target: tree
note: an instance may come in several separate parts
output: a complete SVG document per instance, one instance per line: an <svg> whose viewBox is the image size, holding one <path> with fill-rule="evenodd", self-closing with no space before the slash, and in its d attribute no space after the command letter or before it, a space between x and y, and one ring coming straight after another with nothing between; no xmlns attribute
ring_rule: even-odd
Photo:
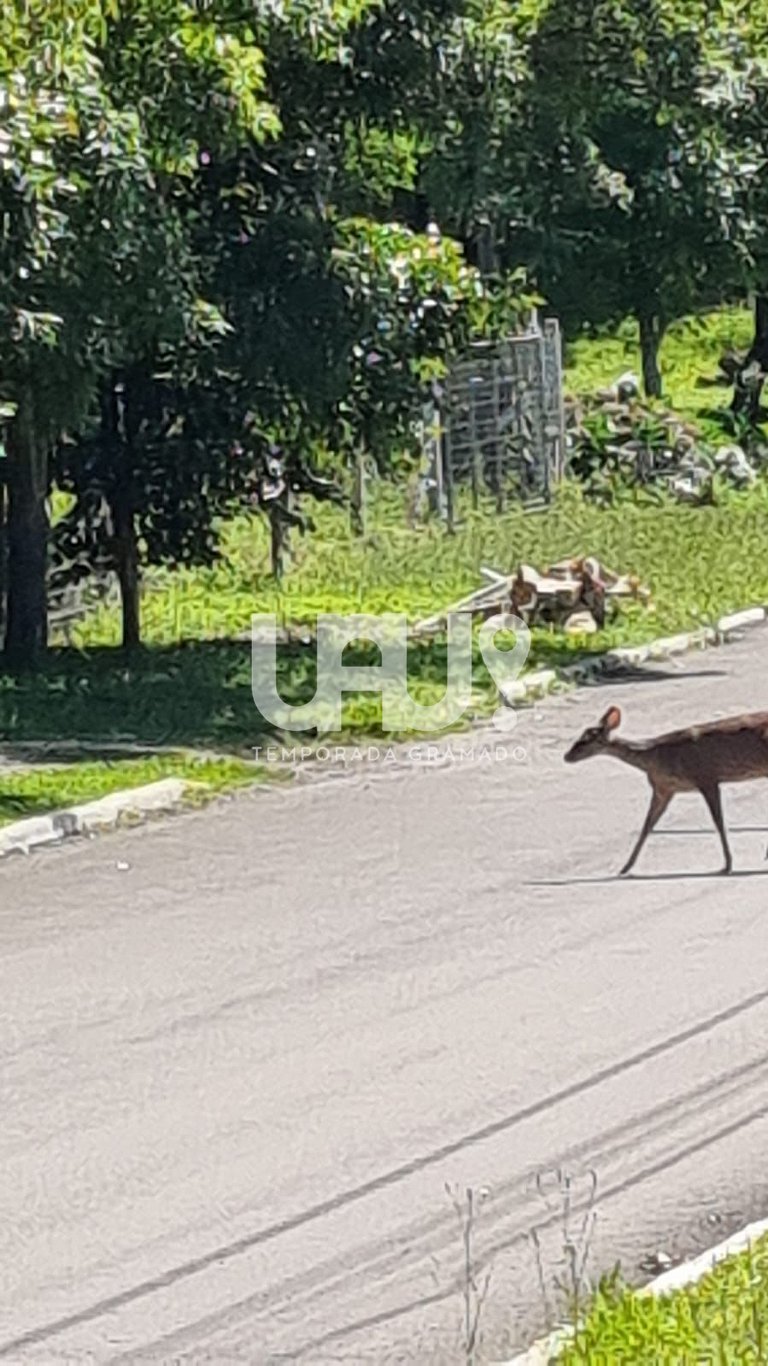
<svg viewBox="0 0 768 1366"><path fill-rule="evenodd" d="M381 154L383 136L396 155L379 188L384 198L410 174L390 105L385 133L366 120L388 92L380 71L351 117L347 100L351 51L342 42L347 32L358 48L352 83L360 90L382 40L412 41L400 18L381 27L375 0L335 0L319 12L310 1L247 17L232 0L214 0L199 17L178 0L74 4L32 5L8 24L9 73L26 60L32 73L31 108L46 107L51 60L53 97L61 103L62 129L43 128L58 180L46 187L61 225L59 250L35 263L42 283L32 316L54 357L44 374L58 373L62 403L45 405L51 421L41 432L38 411L17 406L11 464L25 497L12 497L13 546L9 591L8 651L27 660L45 643L45 495L53 450L57 480L78 495L78 505L57 534L71 551L96 539L112 558L122 586L125 643L139 640L138 575L140 553L153 560L204 558L213 554L212 518L247 491L249 469L231 459L232 445L256 392L266 425L284 431L307 413L306 442L340 392L307 380L308 328L297 326L303 345L274 363L268 327L263 343L255 310L241 298L243 242L282 239L283 293L296 304L314 289L326 312L318 357L325 360L343 304L341 285L330 278L333 235L317 187L327 173L310 131L316 110L333 150L350 196ZM281 88L287 71L294 73L286 134L274 150L283 167L276 175L257 148L281 126L265 83L265 47ZM320 267L296 276L292 233L305 248L315 236ZM272 259L253 288L263 312L274 293ZM22 223L26 168L19 166L11 218ZM80 75L61 66L65 29ZM89 528L89 509L105 498L110 515ZM242 331L229 351L218 345L234 324ZM390 77L398 68L390 53L384 63ZM41 151L35 143L27 161L34 166ZM310 189L315 213L306 212Z"/></svg>
<svg viewBox="0 0 768 1366"><path fill-rule="evenodd" d="M743 8L733 3L728 14L728 25L719 48L717 64L713 64L705 85L704 98L731 146L737 149L743 164L737 199L744 227L738 238L738 270L736 285L740 293L750 292L754 300L754 332L751 346L734 371L733 415L756 424L760 413L760 398L768 367L768 184L765 173L768 162L768 42L763 26L752 7Z"/></svg>
<svg viewBox="0 0 768 1366"><path fill-rule="evenodd" d="M236 164L223 164L209 180L205 232L218 242L216 292L232 330L221 362L240 391L240 407L258 410L267 439L309 458L322 442L353 465L362 449L374 456L382 473L404 439L410 440L412 421L435 370L471 335L509 326L522 310L520 279L494 292L498 302L491 314L489 298L450 235L415 233L407 220L420 193L418 175L437 126L432 94L444 78L436 46L464 4L374 6L347 33L340 54L319 56L300 34L280 28L263 36L270 93L290 90L290 101L280 105L281 135L265 160L244 149Z"/></svg>
<svg viewBox="0 0 768 1366"><path fill-rule="evenodd" d="M46 645L46 500L50 451L65 433L82 422L102 376L140 361L156 347L181 342L193 328L219 327L217 311L201 302L207 267L192 251L187 189L201 161L221 149L229 153L242 137L262 138L278 126L269 105L262 99L263 69L259 47L230 30L228 4L208 6L205 19L197 19L180 0L154 5L145 0L119 5L112 0L28 0L0 17L0 97L8 112L1 135L3 232L0 272L10 305L0 337L3 397L15 410L8 437L9 462L7 655L15 662L29 662ZM126 547L132 538L130 507L117 510Z"/></svg>
<svg viewBox="0 0 768 1366"><path fill-rule="evenodd" d="M111 118L102 135L99 121L106 115L97 66L85 32L93 7L75 6L67 24L61 5L32 5L5 10L0 20L0 101L7 112L0 137L3 234L0 267L6 309L0 329L0 371L3 377L3 396L13 413L8 434L8 596L6 648L14 659L27 658L44 645L46 616L45 583L47 528L45 510L48 447L58 425L77 418L87 397L88 383L84 357L90 341L90 321L83 304L86 259L98 258L104 235L94 200L106 198L115 177L142 176L143 166L131 120ZM99 183L90 172L98 166ZM81 235L76 252L72 242ZM83 213L87 199L91 213Z"/></svg>
<svg viewBox="0 0 768 1366"><path fill-rule="evenodd" d="M75 505L53 530L55 549L76 575L91 563L115 571L120 588L123 645L130 648L140 644L140 585L142 564L210 563L215 556L214 518L228 509L233 484L228 430L217 401L219 387L204 367L207 349L201 346L193 374L185 375L176 351L164 368L162 351L102 376L97 397L98 409L79 437L59 443L52 454L52 470L58 487L74 495Z"/></svg>
<svg viewBox="0 0 768 1366"><path fill-rule="evenodd" d="M730 5L673 4L658 0L646 6L550 0L531 41L531 80L527 99L532 142L538 151L531 175L533 230L526 245L538 254L542 285L557 307L602 321L633 314L639 324L645 389L653 397L662 392L657 352L667 326L675 317L718 301L735 276L737 246L745 231L742 194L748 175L748 163L706 98L712 74L722 60Z"/></svg>
<svg viewBox="0 0 768 1366"><path fill-rule="evenodd" d="M451 97L442 101L443 128L435 126L420 177L447 230L463 237L486 272L503 272L525 262L537 286L570 331L586 323L613 324L633 314L640 328L646 391L660 393L659 346L670 320L728 296L743 278L742 259L755 217L744 198L754 177L754 157L734 123L734 110L718 106L712 91L734 67L734 33L740 33L743 51L754 54L760 24L747 20L735 0L704 5L701 0L654 0L640 7L625 0L535 0L519 7L500 0L482 5L469 4L440 47Z"/></svg>
<svg viewBox="0 0 768 1366"><path fill-rule="evenodd" d="M532 300L520 275L509 279L505 290L495 290L484 283L476 267L468 266L459 243L435 232L422 236L395 224L378 224L362 218L340 222L334 265L335 274L344 281L347 300L345 374L344 394L336 408L336 419L331 429L338 448L352 450L360 443L384 467L393 450L412 445L414 424L433 381L444 377L449 362L474 339L508 334Z"/></svg>

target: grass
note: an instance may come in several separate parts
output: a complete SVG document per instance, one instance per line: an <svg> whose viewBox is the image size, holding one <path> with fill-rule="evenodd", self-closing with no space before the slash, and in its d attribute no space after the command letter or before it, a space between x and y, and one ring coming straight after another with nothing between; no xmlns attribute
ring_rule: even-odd
<svg viewBox="0 0 768 1366"><path fill-rule="evenodd" d="M179 777L198 785L196 796L201 799L266 777L265 770L233 759L202 759L180 756L158 756L112 761L99 760L25 770L12 770L4 774L0 802L0 826L19 820L44 814L52 810L81 804L123 789L135 788L167 777Z"/></svg>
<svg viewBox="0 0 768 1366"><path fill-rule="evenodd" d="M405 525L402 491L379 488L370 503L368 534L363 538L352 536L346 512L324 506L311 509L319 534L294 540L292 569L280 587L270 578L268 535L261 518L239 518L222 528L223 560L212 569L155 570L143 603L144 637L154 647L171 647L181 640L205 641L247 635L252 612L274 612L282 623L313 623L317 612L359 612L404 611L411 620L429 614L476 587L480 563L496 563L503 568L525 558L535 563L588 547L648 576L663 566L670 518L678 518L679 536L693 535L696 557L706 536L720 538L728 518L749 516L730 501L713 520L698 510L687 518L682 508L631 507L613 517L582 505L568 492L550 512L535 516L512 510L500 518L491 507L478 515L464 509L464 526L451 538L436 524L411 529ZM747 345L751 324L747 309L729 309L674 325L666 335L661 352L668 402L687 418L707 421L714 403L727 408L728 392L700 387L716 373L718 358L728 345ZM581 339L568 348L565 385L572 391L594 391L626 369L639 367L637 328L630 321L609 338ZM72 637L79 647L114 646L119 642L119 616L115 610L99 609ZM705 537L695 532L696 520L704 517ZM762 518L762 503L756 499L756 517ZM621 520L629 517L626 534L621 533ZM658 524L658 548L652 546ZM624 563L637 554L637 565Z"/></svg>
<svg viewBox="0 0 768 1366"><path fill-rule="evenodd" d="M720 1363L724 1366L758 1366L768 1360L768 1238L763 1237L748 1250L724 1261L695 1285L662 1297L638 1294L626 1288L608 1288L599 1292L576 1338L557 1353L557 1366L643 1366L696 1366L700 1363Z"/></svg>
<svg viewBox="0 0 768 1366"><path fill-rule="evenodd" d="M511 570L520 560L539 565L570 554L593 552L614 568L639 573L655 591L658 622L631 613L618 629L620 635L688 625L692 617L738 605L767 589L761 551L768 526L768 498L762 485L747 495L723 492L720 505L710 508L688 508L665 500L638 499L604 511L584 501L575 487L565 487L550 509L534 515L515 510L500 516L490 513L467 516L461 529L451 538L435 525L415 534L381 520L366 539L352 540L336 512L318 512L323 525L320 542L298 544L295 564L281 591L268 577L264 563L252 569L263 539L261 523L237 522L227 530L227 561L203 574L184 570L155 584L144 604L145 632L154 650L172 650L179 641L209 642L247 635L252 612L274 612L281 624L313 624L317 612L404 612L411 621L431 613L477 587L480 564ZM119 628L115 613L101 610L78 629L74 640L83 650L116 645ZM566 640L547 633L537 635L536 652L547 654L554 648L571 650ZM615 639L615 631L596 640L598 648Z"/></svg>
<svg viewBox="0 0 768 1366"><path fill-rule="evenodd" d="M82 627L82 647L56 650L40 673L0 679L0 732L11 739L115 739L214 748L234 753L261 743L269 733L252 699L250 645L230 638L247 630L251 611L275 609L283 620L311 621L316 608L337 611L405 610L411 618L434 610L476 586L478 566L485 562L509 569L521 559L535 564L579 552L592 552L612 567L635 572L653 589L653 612L629 605L612 625L592 637L572 637L540 627L533 632L528 668L558 666L579 654L685 630L751 603L768 601L768 486L761 484L750 493L727 495L720 506L703 508L629 503L603 511L585 502L574 488L565 488L551 509L534 517L514 510L504 517L478 516L451 538L438 529L354 541L338 528L332 556L329 540L301 545L300 559L282 594L256 573L249 589L249 561L262 530L238 525L229 532L245 549L203 579L190 574L149 594L147 605L148 647L130 658L99 642L109 624L105 614ZM419 701L437 701L445 682L445 645L438 641L412 650L409 664L411 688ZM280 654L280 689L288 699L301 700L313 694L314 650L296 644ZM376 733L381 704L373 695L356 695L346 702L344 736ZM479 714L494 705L495 692L478 661L475 682ZM182 619L186 641L172 639Z"/></svg>
<svg viewBox="0 0 768 1366"><path fill-rule="evenodd" d="M722 431L712 413L728 405L729 391L712 386L720 357L730 347L747 350L752 339L752 317L749 309L733 307L698 317L681 320L670 327L662 342L660 358L664 389L664 402L679 412L683 419L697 422L706 434L722 439ZM601 388L627 370L641 374L641 360L637 325L630 320L617 329L611 336L580 339L568 348L565 380L567 389L576 393L589 393Z"/></svg>
<svg viewBox="0 0 768 1366"><path fill-rule="evenodd" d="M212 569L153 570L142 601L145 648L128 657L117 651L120 618L114 609L100 608L75 630L70 647L56 647L39 673L18 677L0 676L0 734L11 740L116 740L210 748L236 757L273 737L252 701L249 629L253 612L274 612L281 624L313 624L317 613L403 611L411 621L434 612L477 587L479 567L486 563L508 571L522 561L538 565L576 553L593 553L614 569L636 572L653 589L654 611L629 606L605 631L583 639L544 629L534 630L527 668L558 666L579 654L677 632L754 602L768 601L768 487L762 484L747 495L724 492L718 506L692 509L642 495L605 511L586 502L575 487L566 485L544 513L463 509L463 523L452 537L436 524L406 526L402 491L378 488L370 502L367 535L354 537L345 512L324 505L313 509L318 534L294 541L292 567L280 586L270 578L267 531L259 518L241 517L222 528L224 558ZM746 310L730 310L676 326L666 336L662 356L669 401L689 418L709 411L714 391L726 405L728 394L701 386L714 375L723 348L748 342L750 321ZM579 340L568 350L567 387L592 391L639 362L636 331L629 324L610 339ZM436 640L410 651L409 687L420 702L438 701L446 684L446 645ZM280 691L287 700L301 701L314 693L314 651L296 644L280 653ZM380 734L380 703L374 695L357 695L346 700L341 740ZM476 652L474 715L485 715L495 707L496 692ZM56 770L40 789L37 810L61 801L67 770ZM109 789L118 766L85 774L94 794ZM157 759L158 773L169 772L167 759Z"/></svg>

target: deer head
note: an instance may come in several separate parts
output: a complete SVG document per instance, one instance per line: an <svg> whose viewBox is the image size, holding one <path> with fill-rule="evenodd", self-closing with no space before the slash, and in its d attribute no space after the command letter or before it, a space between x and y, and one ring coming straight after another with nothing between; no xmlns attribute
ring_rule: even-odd
<svg viewBox="0 0 768 1366"><path fill-rule="evenodd" d="M606 753L611 743L610 736L619 726L621 722L621 713L618 707L612 706L606 712L599 723L595 726L587 728L564 756L566 762L573 763L597 755Z"/></svg>

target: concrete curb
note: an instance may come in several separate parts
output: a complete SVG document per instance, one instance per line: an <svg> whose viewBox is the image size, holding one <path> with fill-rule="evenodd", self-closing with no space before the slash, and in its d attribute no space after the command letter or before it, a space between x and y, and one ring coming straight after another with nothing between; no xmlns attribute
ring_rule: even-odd
<svg viewBox="0 0 768 1366"><path fill-rule="evenodd" d="M698 1256L666 1271L637 1291L641 1295L665 1295L696 1283L723 1261L747 1250L759 1239L768 1234L768 1218L750 1224Z"/></svg>
<svg viewBox="0 0 768 1366"><path fill-rule="evenodd" d="M12 853L28 854L33 848L60 842L72 836L93 834L113 829L122 824L142 821L150 815L177 809L190 789L196 785L185 779L169 778L139 787L118 791L100 799L46 815L22 820L0 828L0 859Z"/></svg>
<svg viewBox="0 0 768 1366"><path fill-rule="evenodd" d="M713 1246L700 1255L666 1271L634 1292L639 1296L663 1296L695 1284L723 1261L746 1251L760 1238L768 1234L768 1218L750 1224L720 1243ZM547 1366L573 1336L573 1328L561 1328L536 1342L524 1352L496 1366Z"/></svg>
<svg viewBox="0 0 768 1366"><path fill-rule="evenodd" d="M725 643L742 630L764 624L768 616L766 608L760 606L722 617L715 624L635 646L619 647L560 668L534 672L507 686L503 692L504 702L511 707L545 695L559 685L576 685L587 682L601 675L620 673L652 660L660 660L691 651Z"/></svg>
<svg viewBox="0 0 768 1366"><path fill-rule="evenodd" d="M717 630L724 637L733 632L748 626L758 625L765 621L767 613L765 607L755 607L731 615L722 617L717 624Z"/></svg>

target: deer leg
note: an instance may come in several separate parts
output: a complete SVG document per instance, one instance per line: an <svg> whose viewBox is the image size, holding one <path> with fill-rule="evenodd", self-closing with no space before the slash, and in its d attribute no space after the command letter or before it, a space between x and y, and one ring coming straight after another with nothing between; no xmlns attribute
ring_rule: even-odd
<svg viewBox="0 0 768 1366"><path fill-rule="evenodd" d="M701 790L707 804L720 837L725 859L725 863L721 873L725 874L730 873L732 868L732 860L727 838L722 811L721 798L718 784L711 788Z"/></svg>
<svg viewBox="0 0 768 1366"><path fill-rule="evenodd" d="M671 800L672 793L654 788L649 809L640 835L634 848L628 860L620 872L620 877L628 873L633 866L647 838L667 808Z"/></svg>

